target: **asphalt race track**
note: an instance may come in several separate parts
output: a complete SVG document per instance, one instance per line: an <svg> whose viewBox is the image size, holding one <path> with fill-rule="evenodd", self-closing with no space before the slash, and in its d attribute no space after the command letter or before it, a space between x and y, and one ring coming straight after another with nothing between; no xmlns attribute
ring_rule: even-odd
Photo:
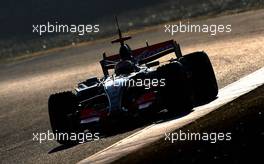
<svg viewBox="0 0 264 164"><path fill-rule="evenodd" d="M134 133L143 127L139 128L133 130L95 141L77 145L73 147L67 147L61 146L55 141L46 141L42 143L33 140L33 133L40 132L46 132L50 129L47 106L48 96L52 93L64 90L72 89L76 83L93 75L103 75L98 63L94 63L101 58L102 52L113 53L117 51L117 46L111 46L109 38L91 43L83 44L78 46L50 51L34 57L29 57L23 60L15 60L5 64L1 63L0 68L0 128L1 132L0 137L0 155L1 163L54 163L58 161L62 163L75 163L89 156ZM227 85L256 70L264 66L264 10L256 10L243 13L202 20L191 21L192 23L201 24L232 24L232 33L222 33L215 36L209 36L205 33L183 33L172 36L164 32L164 26L157 26L139 31L132 32L131 35L135 38L128 42L134 48L145 46L146 39L150 44L174 38L180 43L184 54L194 51L203 50L207 52L213 64L220 88Z"/></svg>

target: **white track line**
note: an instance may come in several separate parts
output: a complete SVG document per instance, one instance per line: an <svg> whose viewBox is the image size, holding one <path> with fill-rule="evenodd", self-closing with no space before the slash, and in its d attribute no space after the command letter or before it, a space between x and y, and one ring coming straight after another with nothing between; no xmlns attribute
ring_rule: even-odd
<svg viewBox="0 0 264 164"><path fill-rule="evenodd" d="M194 108L193 112L183 117L173 120L162 123L156 124L151 125L129 136L124 139L93 155L79 162L79 164L90 163L110 163L125 156L130 153L142 148L162 138L164 138L164 134L167 133L172 132L202 117L224 105L245 94L251 91L264 84L264 67L251 74L246 76L235 82L219 90L218 98L210 103L205 105Z"/></svg>

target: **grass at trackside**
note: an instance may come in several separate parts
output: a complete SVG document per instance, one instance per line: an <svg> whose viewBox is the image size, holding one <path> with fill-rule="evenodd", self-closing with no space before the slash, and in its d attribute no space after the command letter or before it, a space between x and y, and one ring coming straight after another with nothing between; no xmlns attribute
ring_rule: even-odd
<svg viewBox="0 0 264 164"><path fill-rule="evenodd" d="M260 160L264 154L261 149L264 145L264 86L263 86L239 98L204 117L182 128L181 131L198 132L232 132L232 141L219 141L215 143L211 143L204 141L179 141L173 144L164 141L164 139L151 145L144 149L120 159L117 163L124 163L129 160L135 163L152 163L156 162L161 163L198 163L206 161L210 162L223 161L231 163L240 163L246 160L251 160L253 164L255 161Z"/></svg>

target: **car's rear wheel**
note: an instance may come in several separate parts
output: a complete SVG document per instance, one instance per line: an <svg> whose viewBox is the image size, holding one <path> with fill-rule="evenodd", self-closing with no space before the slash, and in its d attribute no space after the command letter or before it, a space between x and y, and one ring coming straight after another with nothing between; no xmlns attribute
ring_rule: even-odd
<svg viewBox="0 0 264 164"><path fill-rule="evenodd" d="M216 79L212 65L208 56L205 52L195 52L190 54L186 55L179 59L179 61L183 66L191 79L191 83L192 89L194 92L194 100L196 105L199 105L207 103L212 100L215 99L218 93L218 87Z"/></svg>
<svg viewBox="0 0 264 164"><path fill-rule="evenodd" d="M193 108L192 97L192 93L190 89L189 82L189 81L181 63L175 61L175 62L162 66L157 69L157 73L158 73L161 79L165 79L165 86L160 88L161 98L164 105L167 109L169 113L178 114L180 114L188 112Z"/></svg>
<svg viewBox="0 0 264 164"><path fill-rule="evenodd" d="M57 141L61 144L68 145L76 144L79 141L73 140L71 140L70 137L71 133L75 133L77 134L79 130L79 125L75 115L76 103L76 97L72 92L68 91L69 92L64 92L51 95L49 98L48 104L50 121L52 129Z"/></svg>

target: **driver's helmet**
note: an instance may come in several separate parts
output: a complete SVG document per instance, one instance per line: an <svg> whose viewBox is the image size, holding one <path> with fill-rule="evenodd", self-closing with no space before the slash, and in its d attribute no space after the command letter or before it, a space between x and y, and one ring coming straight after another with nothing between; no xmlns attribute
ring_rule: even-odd
<svg viewBox="0 0 264 164"><path fill-rule="evenodd" d="M123 60L131 60L132 58L132 51L130 47L126 44L122 45L121 45L119 53L120 54L120 58Z"/></svg>

